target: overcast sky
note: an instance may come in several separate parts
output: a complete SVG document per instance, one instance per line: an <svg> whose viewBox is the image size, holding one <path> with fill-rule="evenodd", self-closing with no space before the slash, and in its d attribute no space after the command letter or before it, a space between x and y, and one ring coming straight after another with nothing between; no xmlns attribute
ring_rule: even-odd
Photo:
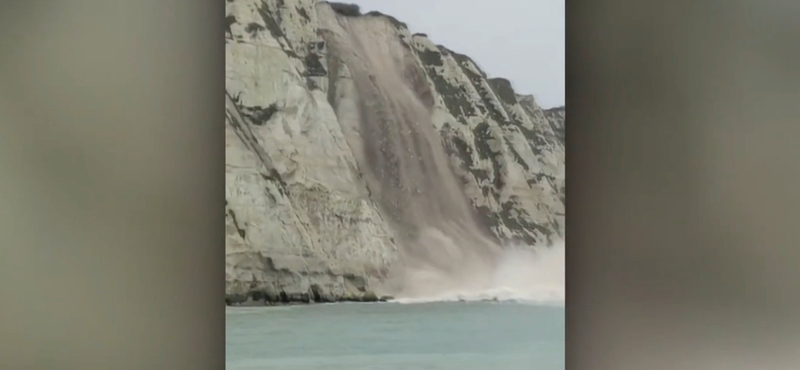
<svg viewBox="0 0 800 370"><path fill-rule="evenodd" d="M565 99L565 0L559 0L338 0L360 5L362 13L374 10L391 15L408 25L412 33L427 33L434 43L443 45L457 52L470 56L490 77L504 77L510 80L518 94L532 94L543 108L564 105Z"/></svg>

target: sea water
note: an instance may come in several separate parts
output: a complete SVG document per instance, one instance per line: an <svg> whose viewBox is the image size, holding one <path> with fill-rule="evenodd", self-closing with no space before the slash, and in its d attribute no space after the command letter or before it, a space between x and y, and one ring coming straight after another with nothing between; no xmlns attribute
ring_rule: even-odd
<svg viewBox="0 0 800 370"><path fill-rule="evenodd" d="M406 304L390 303L354 303L295 306L228 308L226 312L226 366L227 370L248 369L320 369L421 370L428 369L561 370L565 368L565 312L563 307L509 302L439 302Z"/></svg>

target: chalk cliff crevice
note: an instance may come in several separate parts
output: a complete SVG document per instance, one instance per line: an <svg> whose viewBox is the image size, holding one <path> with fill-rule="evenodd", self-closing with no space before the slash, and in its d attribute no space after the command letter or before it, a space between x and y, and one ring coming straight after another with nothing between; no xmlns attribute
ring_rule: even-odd
<svg viewBox="0 0 800 370"><path fill-rule="evenodd" d="M564 107L542 110L531 96L517 95L508 80L488 77L471 58L433 43L425 34L412 34L403 22L376 12L361 15L357 8L311 0L230 0L226 2L226 233L226 291L228 304L257 301L294 302L377 299L375 292L406 249L409 240L427 232L418 225L406 226L418 215L440 212L457 221L471 213L487 236L499 242L539 245L564 237ZM390 205L412 199L414 192L440 190L439 197L453 197L453 201L432 205L421 204L418 209ZM431 175L446 168L454 173L459 192L446 192L440 183L451 178ZM404 145L372 142L388 135ZM438 136L435 143L424 140L426 129ZM451 209L459 196L468 209ZM407 157L398 154L406 146L413 149ZM362 47L371 39L382 44L378 46ZM402 192L384 189L396 183ZM440 158L427 163L418 158ZM391 174L375 173L395 168ZM382 126L368 124L380 120Z"/></svg>

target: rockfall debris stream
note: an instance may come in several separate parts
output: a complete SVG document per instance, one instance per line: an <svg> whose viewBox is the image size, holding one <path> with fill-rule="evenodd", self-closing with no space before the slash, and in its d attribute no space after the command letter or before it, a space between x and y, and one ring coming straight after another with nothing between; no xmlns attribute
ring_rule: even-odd
<svg viewBox="0 0 800 370"><path fill-rule="evenodd" d="M400 261L390 273L383 290L399 299L435 299L475 297L493 299L509 299L563 300L564 245L545 248L504 248L485 232L463 192L460 180L452 170L440 136L431 120L434 105L433 96L424 71L407 45L403 43L388 19L381 17L349 16L338 14L326 3L317 4L321 35L328 45L329 99L344 130L372 196L396 229L401 248ZM356 100L339 98L343 96L359 96Z"/></svg>

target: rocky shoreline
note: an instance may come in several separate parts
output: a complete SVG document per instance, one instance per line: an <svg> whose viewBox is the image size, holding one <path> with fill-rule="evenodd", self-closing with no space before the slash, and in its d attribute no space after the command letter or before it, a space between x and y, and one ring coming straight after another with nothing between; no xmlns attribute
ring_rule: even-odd
<svg viewBox="0 0 800 370"><path fill-rule="evenodd" d="M259 306L273 306L298 305L350 302L386 302L394 298L390 296L379 296L373 292L369 291L359 295L348 295L337 297L326 297L312 291L308 293L300 294L288 294L284 292L275 293L263 291L252 291L246 294L226 294L225 300L226 306L252 307Z"/></svg>

